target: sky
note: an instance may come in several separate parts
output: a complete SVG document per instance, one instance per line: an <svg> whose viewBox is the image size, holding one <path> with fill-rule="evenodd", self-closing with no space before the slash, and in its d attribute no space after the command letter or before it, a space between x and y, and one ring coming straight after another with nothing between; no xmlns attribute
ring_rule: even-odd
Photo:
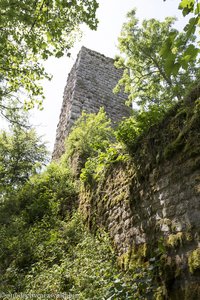
<svg viewBox="0 0 200 300"><path fill-rule="evenodd" d="M161 20L168 16L178 17L177 28L182 30L185 20L178 8L179 0L108 0L98 0L99 4L97 15L99 22L97 31L91 31L86 26L82 26L83 34L82 39L78 42L75 45L71 51L71 58L50 59L45 63L46 70L53 75L53 79L50 81L44 81L43 84L45 94L44 109L43 111L33 111L31 121L35 126L38 134L43 136L43 140L47 142L48 149L52 152L55 139L57 126L59 118L63 97L63 93L66 83L68 74L76 60L77 55L80 50L81 46L83 46L101 53L109 57L113 57L118 53L117 44L117 40L123 24L126 20L126 15L131 9L136 8L137 12L136 16L140 20L154 18Z"/></svg>

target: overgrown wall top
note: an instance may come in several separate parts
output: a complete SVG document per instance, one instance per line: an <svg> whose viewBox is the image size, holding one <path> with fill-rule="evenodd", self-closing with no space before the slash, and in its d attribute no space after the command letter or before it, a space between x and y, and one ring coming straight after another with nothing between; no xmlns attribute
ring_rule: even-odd
<svg viewBox="0 0 200 300"><path fill-rule="evenodd" d="M127 162L117 162L110 165L98 181L85 184L81 194L80 209L91 229L102 227L108 231L117 251L122 265L126 268L137 265L139 260L145 265L153 260L158 285L163 286L165 296L157 299L200 299L200 167L200 105L192 105L178 107L169 113L163 122L153 128L137 141L131 152L131 159Z"/></svg>

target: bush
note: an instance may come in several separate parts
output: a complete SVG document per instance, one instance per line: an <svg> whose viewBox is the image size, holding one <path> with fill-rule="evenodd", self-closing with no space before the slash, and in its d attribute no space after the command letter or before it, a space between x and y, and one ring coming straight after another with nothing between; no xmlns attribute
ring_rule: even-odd
<svg viewBox="0 0 200 300"><path fill-rule="evenodd" d="M148 131L150 127L160 122L163 118L166 112L165 110L155 105L156 106L151 106L151 108L147 111L134 111L132 116L126 119L120 123L116 131L116 137L118 141L126 145L129 150L132 150L137 141L138 138L144 133Z"/></svg>
<svg viewBox="0 0 200 300"><path fill-rule="evenodd" d="M104 178L105 175L108 169L114 164L118 162L121 162L126 161L130 158L122 146L118 143L119 144L113 144L108 147L105 152L99 152L98 156L89 158L87 160L84 167L81 172L80 177L81 181L84 183L90 183L97 182Z"/></svg>
<svg viewBox="0 0 200 300"><path fill-rule="evenodd" d="M74 154L78 154L81 159L85 162L88 157L92 157L97 156L99 151L104 151L109 145L112 140L114 140L114 131L111 126L111 121L107 117L105 111L101 108L97 114L92 113L87 115L84 111L80 118L76 122L74 126L72 131L66 140L66 159L73 158Z"/></svg>
<svg viewBox="0 0 200 300"><path fill-rule="evenodd" d="M36 175L29 179L23 187L17 191L8 194L4 197L4 201L0 206L1 223L0 232L1 237L0 252L0 282L1 280L0 288L5 292L15 292L23 290L24 283L22 279L25 275L31 269L34 264L41 260L51 260L51 247L56 240L57 231L66 217L71 214L76 204L77 194L75 190L73 182L71 180L69 171L58 164L52 163L42 174ZM61 256L63 250L59 248L57 241L52 250L55 254L55 259Z"/></svg>

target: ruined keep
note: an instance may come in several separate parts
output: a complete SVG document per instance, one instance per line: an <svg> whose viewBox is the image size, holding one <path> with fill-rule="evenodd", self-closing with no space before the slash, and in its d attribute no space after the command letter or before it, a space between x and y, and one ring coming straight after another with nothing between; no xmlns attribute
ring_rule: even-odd
<svg viewBox="0 0 200 300"><path fill-rule="evenodd" d="M89 49L82 47L77 57L77 59L71 71L68 76L67 83L64 91L63 102L56 134L56 139L52 156L53 159L59 159L64 152L64 148L65 139L69 133L72 126L83 110L89 113L93 113L98 112L101 107L103 106L108 116L111 120L113 124L117 123L124 117L128 116L130 113L130 109L124 104L128 96L123 93L113 94L113 89L122 75L122 70L116 69L114 66L114 60Z"/></svg>

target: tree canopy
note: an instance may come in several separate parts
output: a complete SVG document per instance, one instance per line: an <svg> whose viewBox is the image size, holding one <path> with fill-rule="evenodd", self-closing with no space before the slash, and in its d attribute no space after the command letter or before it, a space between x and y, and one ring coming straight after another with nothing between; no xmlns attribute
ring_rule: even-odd
<svg viewBox="0 0 200 300"><path fill-rule="evenodd" d="M13 191L20 187L28 180L31 175L36 174L47 161L47 152L45 144L41 140L36 134L35 130L31 128L27 129L22 127L18 125L13 125L9 132L3 131L0 132L0 194L3 195L8 191Z"/></svg>
<svg viewBox="0 0 200 300"><path fill-rule="evenodd" d="M52 56L59 58L65 54L69 54L69 50L72 46L76 37L77 37L79 25L83 23L87 24L91 29L96 29L97 21L95 14L98 5L96 0L65 0L67 1L59 0L0 0L1 17L0 20L0 112L2 116L11 117L9 113L10 109L17 111L19 109L23 107L28 109L33 107L36 103L41 108L43 97L43 90L39 81L44 78L49 78L43 67L41 62Z"/></svg>
<svg viewBox="0 0 200 300"><path fill-rule="evenodd" d="M166 18L163 22L153 19L143 21L141 26L136 16L136 12L133 10L127 14L128 20L123 26L121 34L119 38L119 48L122 55L117 58L116 65L119 68L124 68L124 73L122 78L115 89L116 93L122 86L130 94L129 98L130 102L135 101L143 111L157 108L158 106L161 111L169 108L174 101L182 99L186 88L198 77L198 66L195 59L188 59L186 68L181 68L173 62L176 59L183 60L182 64L186 59L186 53L190 56L189 51L197 52L194 47L195 37L193 34L187 37L187 42L185 42L187 33L179 31L173 27L175 18ZM167 47L169 39L175 36L178 41L177 45L170 54Z"/></svg>
<svg viewBox="0 0 200 300"><path fill-rule="evenodd" d="M197 30L200 24L200 4L198 0L181 0L178 8L182 11L183 17L192 15L184 28L184 40L180 41L178 33L175 33L167 38L165 43L162 48L161 52L161 56L167 61L166 70L170 75L182 68L186 70L190 68L191 61L197 60L200 50L199 46L200 40L198 43L188 44L188 40L190 39L193 34L198 34ZM178 51L179 47L184 44L185 48L181 55L178 55Z"/></svg>

